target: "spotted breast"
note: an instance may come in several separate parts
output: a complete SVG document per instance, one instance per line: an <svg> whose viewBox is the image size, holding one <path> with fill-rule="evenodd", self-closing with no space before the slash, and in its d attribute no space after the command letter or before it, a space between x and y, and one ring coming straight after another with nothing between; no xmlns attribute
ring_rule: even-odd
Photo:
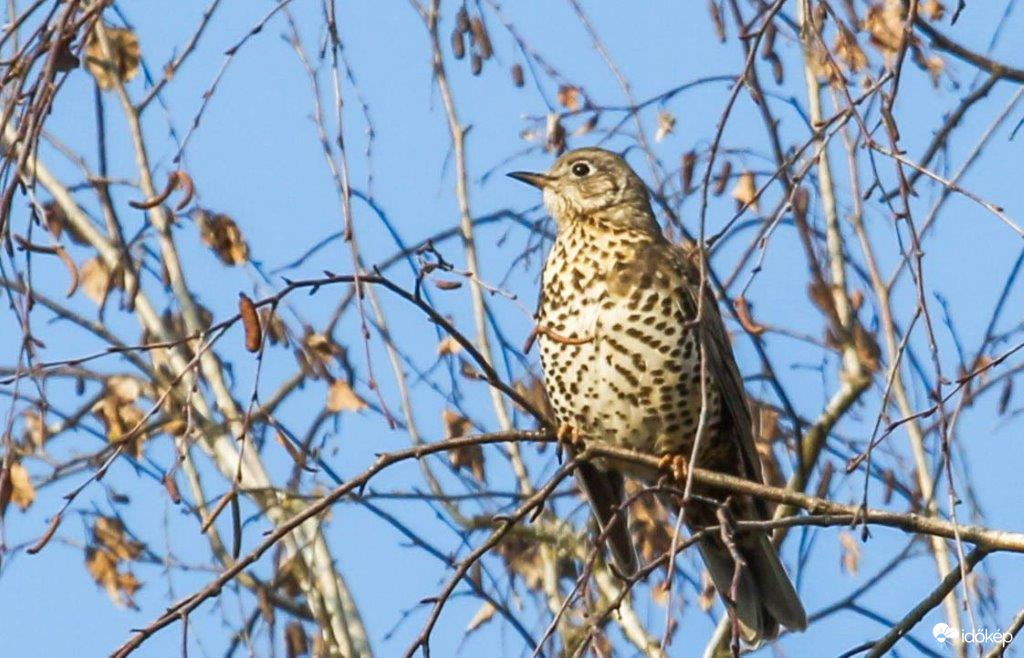
<svg viewBox="0 0 1024 658"><path fill-rule="evenodd" d="M543 293L539 314L541 357L549 394L559 422L573 426L590 439L657 454L689 452L698 424L703 400L707 400L705 426L710 430L718 419L719 393L709 377L702 392L697 330L692 321L696 314L693 294L688 294L682 254L659 235L644 231L608 231L599 222L576 222L562 229L551 251L543 274Z"/></svg>

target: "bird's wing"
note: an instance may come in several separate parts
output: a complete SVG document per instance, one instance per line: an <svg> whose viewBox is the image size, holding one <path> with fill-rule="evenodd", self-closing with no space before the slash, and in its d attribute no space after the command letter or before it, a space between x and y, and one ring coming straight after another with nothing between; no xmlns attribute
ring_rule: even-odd
<svg viewBox="0 0 1024 658"><path fill-rule="evenodd" d="M723 414L731 426L730 436L738 443L739 453L743 461L743 477L759 483L763 482L760 460L754 440L752 418L747 401L744 385L735 360L727 332L719 311L717 302L711 289L710 281L706 281L704 288L704 302L701 308L700 334L706 357L709 379L717 384L721 400ZM699 257L675 248L677 256L675 260L688 285L683 286L689 298L688 303L694 311L698 308L697 296L700 285L700 267L695 261ZM763 501L758 501L759 512L766 515Z"/></svg>

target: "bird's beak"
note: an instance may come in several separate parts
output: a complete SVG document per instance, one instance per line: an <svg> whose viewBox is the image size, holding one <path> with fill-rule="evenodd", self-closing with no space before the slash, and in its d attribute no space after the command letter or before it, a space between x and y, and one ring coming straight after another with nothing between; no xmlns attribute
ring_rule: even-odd
<svg viewBox="0 0 1024 658"><path fill-rule="evenodd" d="M517 171L506 174L510 177L538 188L542 189L550 183L551 177L545 174L536 173L521 171Z"/></svg>

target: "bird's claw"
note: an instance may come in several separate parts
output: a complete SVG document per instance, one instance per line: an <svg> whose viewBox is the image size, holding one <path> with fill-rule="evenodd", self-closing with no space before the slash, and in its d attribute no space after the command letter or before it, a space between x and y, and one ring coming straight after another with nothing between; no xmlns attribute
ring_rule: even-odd
<svg viewBox="0 0 1024 658"><path fill-rule="evenodd" d="M687 458L680 454L665 454L659 462L659 470L667 472L678 482L683 482L687 479L689 468L689 463Z"/></svg>
<svg viewBox="0 0 1024 658"><path fill-rule="evenodd" d="M563 444L568 448L577 451L582 451L585 447L585 442L581 431L578 427L568 423L563 423L559 425L556 433L556 437L559 443Z"/></svg>

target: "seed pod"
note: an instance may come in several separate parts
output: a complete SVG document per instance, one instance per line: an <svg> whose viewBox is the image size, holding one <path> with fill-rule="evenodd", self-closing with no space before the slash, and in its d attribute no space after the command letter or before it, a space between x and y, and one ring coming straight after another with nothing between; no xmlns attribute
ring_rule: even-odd
<svg viewBox="0 0 1024 658"><path fill-rule="evenodd" d="M761 55L762 59L768 59L769 55L773 53L774 49L774 43L776 34L776 30L772 21L766 25L762 42Z"/></svg>
<svg viewBox="0 0 1024 658"><path fill-rule="evenodd" d="M464 33L470 31L470 24L467 10L464 6L456 13L456 29Z"/></svg>
<svg viewBox="0 0 1024 658"><path fill-rule="evenodd" d="M721 12L716 0L708 0L708 10L719 42L724 43L726 39L725 26L721 13Z"/></svg>
<svg viewBox="0 0 1024 658"><path fill-rule="evenodd" d="M473 53L471 59L471 69L472 75L477 76L481 73L482 69L482 63L483 61L480 55L476 53Z"/></svg>
<svg viewBox="0 0 1024 658"><path fill-rule="evenodd" d="M511 74L514 85L518 88L522 88L524 85L524 74L523 69L521 65L517 63L512 66L511 70Z"/></svg>
<svg viewBox="0 0 1024 658"><path fill-rule="evenodd" d="M479 17L473 17L470 22L472 41L475 44L480 55L484 59L489 59L493 54L493 48L486 29L485 25Z"/></svg>
<svg viewBox="0 0 1024 658"><path fill-rule="evenodd" d="M239 293L239 312L245 334L245 346L248 351L253 353L258 352L262 343L262 331L259 316L253 302L248 296L243 293Z"/></svg>
<svg viewBox="0 0 1024 658"><path fill-rule="evenodd" d="M713 193L716 197L722 194L731 175L732 166L730 161L724 160L713 189Z"/></svg>
<svg viewBox="0 0 1024 658"><path fill-rule="evenodd" d="M465 44L463 38L463 33L456 29L451 33L451 46L454 57L460 60L464 58L465 54Z"/></svg>
<svg viewBox="0 0 1024 658"><path fill-rule="evenodd" d="M165 489L172 501L175 505L180 504L182 499L176 482L172 473L169 472L164 475L163 482Z"/></svg>
<svg viewBox="0 0 1024 658"><path fill-rule="evenodd" d="M682 159L681 174L682 185L683 193L688 195L693 191L692 184L694 170L697 158L696 153L692 150L683 155Z"/></svg>
<svg viewBox="0 0 1024 658"><path fill-rule="evenodd" d="M781 60L775 52L771 52L766 59L771 62L773 76L776 84L781 85L784 81L784 69Z"/></svg>

